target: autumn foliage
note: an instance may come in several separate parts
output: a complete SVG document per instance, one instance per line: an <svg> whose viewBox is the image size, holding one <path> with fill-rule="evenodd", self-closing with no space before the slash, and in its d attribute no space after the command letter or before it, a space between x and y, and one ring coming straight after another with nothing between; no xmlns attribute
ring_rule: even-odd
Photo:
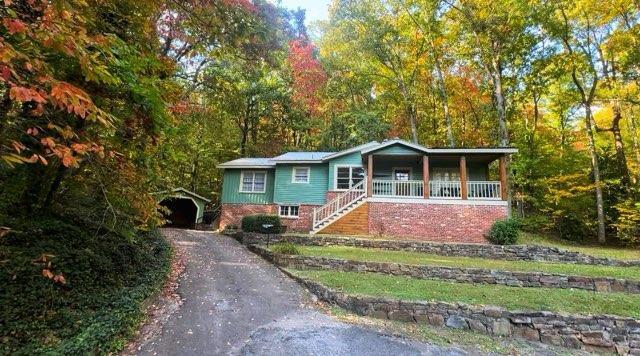
<svg viewBox="0 0 640 356"><path fill-rule="evenodd" d="M315 55L316 47L308 40L299 38L289 41L289 51L287 61L291 69L293 96L293 101L302 109L308 112L312 115L318 115L320 111L322 96L322 91L326 83L327 75Z"/></svg>

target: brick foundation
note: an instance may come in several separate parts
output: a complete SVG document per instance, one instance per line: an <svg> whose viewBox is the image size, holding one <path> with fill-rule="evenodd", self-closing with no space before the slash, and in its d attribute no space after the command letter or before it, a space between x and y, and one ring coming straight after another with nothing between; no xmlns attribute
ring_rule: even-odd
<svg viewBox="0 0 640 356"><path fill-rule="evenodd" d="M232 224L240 227L242 218L243 216L255 214L277 214L277 206L272 204L222 204L221 208L220 223L220 228L223 229L228 225Z"/></svg>
<svg viewBox="0 0 640 356"><path fill-rule="evenodd" d="M458 243L487 243L484 235L490 228L495 221L507 218L508 214L507 206L481 205L434 204L397 203L377 202L369 202L369 234L409 237L431 241Z"/></svg>
<svg viewBox="0 0 640 356"><path fill-rule="evenodd" d="M329 202L336 198L340 195L344 193L344 191L327 191L326 194L326 202Z"/></svg>
<svg viewBox="0 0 640 356"><path fill-rule="evenodd" d="M317 207L317 205L299 205L299 216L296 218L291 218L281 217L281 221L282 225L287 226L287 232L309 232L312 228L313 213L313 209Z"/></svg>

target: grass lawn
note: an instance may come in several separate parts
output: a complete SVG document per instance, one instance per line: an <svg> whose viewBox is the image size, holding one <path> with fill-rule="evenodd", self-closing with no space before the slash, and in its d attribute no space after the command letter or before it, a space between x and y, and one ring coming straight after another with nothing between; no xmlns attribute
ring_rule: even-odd
<svg viewBox="0 0 640 356"><path fill-rule="evenodd" d="M431 280L424 280L369 273L322 271L303 271L293 270L295 274L315 280L329 287L353 294L390 297L405 300L415 300L453 302L459 302L469 304L495 305L512 310L542 310L586 314L610 314L640 318L640 298L636 295L621 293L598 293L582 290L510 287L495 285L479 285Z"/></svg>
<svg viewBox="0 0 640 356"><path fill-rule="evenodd" d="M623 260L640 260L640 249L634 248L625 248L617 247L589 245L586 246L582 244L575 242L547 237L542 235L525 232L521 232L520 237L517 243L521 244L540 245L556 247L572 251L580 252L586 254L594 256Z"/></svg>
<svg viewBox="0 0 640 356"><path fill-rule="evenodd" d="M605 277L640 280L640 267L620 267L553 263L526 261L514 261L452 256L443 256L407 251L396 251L377 249L371 249L342 246L298 246L300 253L304 255L335 258L362 261L390 262L419 265L432 265L454 267L481 268L514 271L532 271L596 277Z"/></svg>

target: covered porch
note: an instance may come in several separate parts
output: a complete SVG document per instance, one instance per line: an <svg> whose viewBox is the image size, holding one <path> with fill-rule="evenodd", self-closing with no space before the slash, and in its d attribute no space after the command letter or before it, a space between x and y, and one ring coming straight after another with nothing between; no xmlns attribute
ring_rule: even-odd
<svg viewBox="0 0 640 356"><path fill-rule="evenodd" d="M367 196L377 198L418 199L463 200L507 200L507 194L506 153L464 150L443 149L443 153L433 152L426 153L409 150L391 153L383 151L369 153L366 157L367 189Z"/></svg>

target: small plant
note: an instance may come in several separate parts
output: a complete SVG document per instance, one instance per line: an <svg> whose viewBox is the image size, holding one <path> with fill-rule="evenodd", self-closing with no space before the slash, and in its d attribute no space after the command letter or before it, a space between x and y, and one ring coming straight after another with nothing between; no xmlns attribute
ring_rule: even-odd
<svg viewBox="0 0 640 356"><path fill-rule="evenodd" d="M501 245L508 245L516 243L519 235L518 225L516 221L512 219L496 221L492 226L490 230L488 235L488 239L491 243Z"/></svg>
<svg viewBox="0 0 640 356"><path fill-rule="evenodd" d="M275 253L290 255L296 255L300 254L300 252L297 247L297 246L292 243L288 242L284 242L273 245L270 249Z"/></svg>
<svg viewBox="0 0 640 356"><path fill-rule="evenodd" d="M238 228L238 226L234 224L230 224L225 227L226 230L237 230Z"/></svg>
<svg viewBox="0 0 640 356"><path fill-rule="evenodd" d="M243 217L241 223L243 232L253 232L269 234L276 234L281 232L281 225L280 218L276 215L268 215L261 214L257 215L248 215Z"/></svg>

